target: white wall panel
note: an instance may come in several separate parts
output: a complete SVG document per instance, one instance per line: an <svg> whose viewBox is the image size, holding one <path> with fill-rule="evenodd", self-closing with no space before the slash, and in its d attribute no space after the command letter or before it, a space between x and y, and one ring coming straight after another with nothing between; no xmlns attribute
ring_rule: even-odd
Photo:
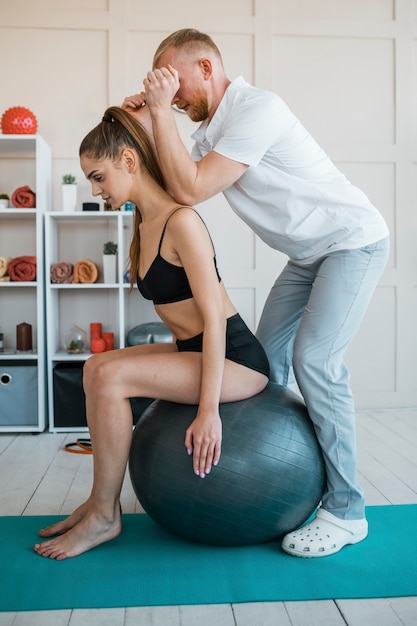
<svg viewBox="0 0 417 626"><path fill-rule="evenodd" d="M349 348L346 361L352 373L351 377L352 387L354 394L376 392L384 395L391 394L396 391L397 385L396 377L397 373L396 364L396 312L397 308L396 289L392 287L381 287L377 288L365 317L356 338Z"/></svg>
<svg viewBox="0 0 417 626"><path fill-rule="evenodd" d="M219 33L213 33L212 35L221 52L225 69L228 76L231 80L243 74L246 81L253 83L255 71L254 70L255 52L254 48L255 38L251 35L236 33L229 34Z"/></svg>
<svg viewBox="0 0 417 626"><path fill-rule="evenodd" d="M412 357L409 361L410 374L410 378L412 391L417 392L417 339L415 333L411 333L411 349ZM415 320L417 320L417 286L414 286L411 302L411 324L415 324Z"/></svg>
<svg viewBox="0 0 417 626"><path fill-rule="evenodd" d="M243 272L256 269L256 241L252 230L239 218L230 209L228 204L222 195L218 195L198 206L199 211L208 227L213 239L216 248L219 264L228 270L239 270Z"/></svg>
<svg viewBox="0 0 417 626"><path fill-rule="evenodd" d="M287 36L274 38L273 55L274 62L272 90L280 94L306 127L326 149L333 144L356 143L384 144L394 142L394 69L393 65L394 49L393 40L360 39L348 38Z"/></svg>
<svg viewBox="0 0 417 626"><path fill-rule="evenodd" d="M107 101L107 64L105 60L107 56L107 33L65 30L23 29L11 28L4 30L0 39L0 57L11 61L2 65L2 82L4 86L0 94L0 106L2 110L15 105L28 106L35 114L38 120L38 131L53 148L55 158L61 158L70 154L77 155L79 140L83 135L97 120Z"/></svg>
<svg viewBox="0 0 417 626"><path fill-rule="evenodd" d="M272 3L274 16L284 18L284 17L305 19L369 20L367 19L388 20L394 19L394 4L393 0L368 0L365 2L362 0L349 0L348 2L337 0L278 0Z"/></svg>
<svg viewBox="0 0 417 626"><path fill-rule="evenodd" d="M86 133L99 122L107 104L107 63L102 60L107 58L107 33L99 32L65 30L23 29L12 28L5 29L0 39L0 57L13 59L2 68L2 82L9 87L0 91L0 108L1 112L15 105L26 106L36 115L38 122L38 132L53 148L53 208L61 210L61 192L60 183L62 175L70 171L76 175L80 184L79 193L90 199L90 185L86 182L79 166L78 153L79 144ZM76 75L76 82L70 77Z"/></svg>
<svg viewBox="0 0 417 626"><path fill-rule="evenodd" d="M233 288L233 287L228 290L231 299L234 305L249 328L254 329L256 326L256 308L255 303L256 297L255 288Z"/></svg>
<svg viewBox="0 0 417 626"><path fill-rule="evenodd" d="M412 44L412 67L413 69L411 78L411 82L412 102L415 104L412 108L412 138L414 149L414 158L417 159L417 105L416 107L417 99L417 0L416 0L415 7L416 5L415 21L416 19L415 34L414 40Z"/></svg>
<svg viewBox="0 0 417 626"><path fill-rule="evenodd" d="M93 11L104 12L107 10L108 4L108 0L71 0L70 4L67 0L2 0L2 5L11 4L16 9L20 11L30 10L34 8L38 11L52 10L59 11L72 11L80 14Z"/></svg>
<svg viewBox="0 0 417 626"><path fill-rule="evenodd" d="M229 0L225 3L224 0L210 0L210 2L199 2L195 0L182 0L173 5L172 0L158 0L158 2L149 2L149 0L128 0L129 11L131 14L138 13L144 16L158 12L162 14L171 15L173 13L180 14L182 18L185 22L183 27L194 27L194 24L190 22L189 16L197 11L202 15L212 15L219 16L239 14L249 16L253 15L253 0Z"/></svg>

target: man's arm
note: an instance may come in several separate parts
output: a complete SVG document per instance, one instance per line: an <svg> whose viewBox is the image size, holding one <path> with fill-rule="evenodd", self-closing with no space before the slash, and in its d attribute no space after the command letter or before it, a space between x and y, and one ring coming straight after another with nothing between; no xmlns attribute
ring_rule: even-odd
<svg viewBox="0 0 417 626"><path fill-rule="evenodd" d="M223 156L213 151L207 154L198 162L193 161L179 134L171 104L178 87L175 83L175 77L158 72L156 77L151 72L152 82L147 79L144 81L146 92L125 99L122 107L133 112L146 101L151 113L154 138L157 150L158 158L169 192L180 203L189 206L195 205L215 195L230 186L244 173L248 166Z"/></svg>
<svg viewBox="0 0 417 626"><path fill-rule="evenodd" d="M169 191L177 201L188 206L193 206L221 192L235 182L244 172L248 167L243 164L229 159L213 151L204 156L200 161L194 162L180 138L172 110L163 115L153 116L153 132L159 160Z"/></svg>

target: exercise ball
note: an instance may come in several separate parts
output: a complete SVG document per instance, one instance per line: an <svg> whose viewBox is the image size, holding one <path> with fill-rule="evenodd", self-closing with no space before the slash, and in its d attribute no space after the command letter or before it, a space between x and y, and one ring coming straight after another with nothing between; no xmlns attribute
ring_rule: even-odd
<svg viewBox="0 0 417 626"><path fill-rule="evenodd" d="M173 339L171 331L167 328L163 322L147 322L139 325L129 330L127 337L127 345L132 346L155 343L172 343Z"/></svg>
<svg viewBox="0 0 417 626"><path fill-rule="evenodd" d="M197 406L156 400L142 414L134 430L129 459L129 470L133 488L142 507L155 522L173 534L190 541L213 545L233 546L256 544L274 540L298 527L309 518L319 504L325 486L325 472L322 454L304 403L295 393L270 381L264 391L246 400L221 404L220 411L223 427L222 452L219 464L203 479L193 473L192 458L187 455L184 444L185 431L196 415Z"/></svg>

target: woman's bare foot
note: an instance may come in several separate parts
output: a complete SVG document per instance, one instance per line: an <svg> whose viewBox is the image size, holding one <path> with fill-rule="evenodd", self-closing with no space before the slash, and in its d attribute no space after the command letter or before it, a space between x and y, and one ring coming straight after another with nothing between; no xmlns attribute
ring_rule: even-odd
<svg viewBox="0 0 417 626"><path fill-rule="evenodd" d="M56 535L61 535L67 532L80 522L84 518L88 512L91 506L91 498L90 498L81 505L69 516L65 519L50 526L39 530L38 534L42 537L52 537Z"/></svg>
<svg viewBox="0 0 417 626"><path fill-rule="evenodd" d="M120 534L122 526L119 506L117 507L115 516L111 520L94 512L92 507L88 512L80 521L64 534L51 540L35 544L34 549L39 555L50 559L63 560L67 558L77 556L97 546L114 538Z"/></svg>

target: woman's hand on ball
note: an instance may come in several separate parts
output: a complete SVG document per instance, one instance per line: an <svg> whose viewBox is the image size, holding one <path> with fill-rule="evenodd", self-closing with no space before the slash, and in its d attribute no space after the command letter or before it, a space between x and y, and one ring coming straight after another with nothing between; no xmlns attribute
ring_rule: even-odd
<svg viewBox="0 0 417 626"><path fill-rule="evenodd" d="M203 478L210 473L212 466L216 466L219 461L221 453L222 431L222 423L219 414L205 414L198 412L196 417L189 427L186 431L185 444L188 454L193 456L193 468L196 475Z"/></svg>

